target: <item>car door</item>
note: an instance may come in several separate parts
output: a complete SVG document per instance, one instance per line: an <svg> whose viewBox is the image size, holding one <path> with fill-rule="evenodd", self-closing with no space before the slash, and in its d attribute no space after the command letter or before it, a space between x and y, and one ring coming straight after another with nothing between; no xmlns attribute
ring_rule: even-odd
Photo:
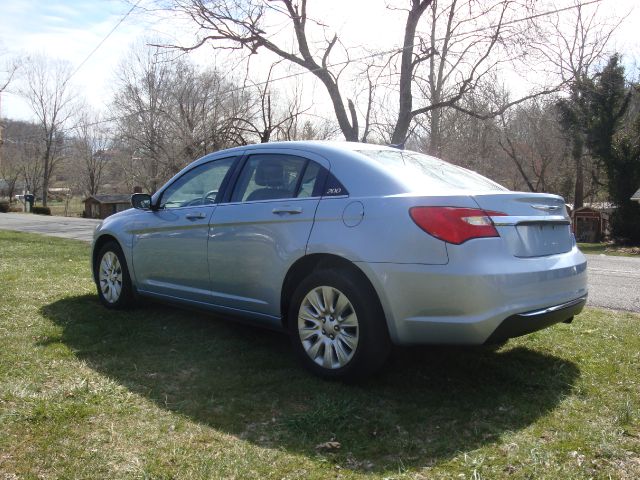
<svg viewBox="0 0 640 480"><path fill-rule="evenodd" d="M209 271L207 261L207 240L210 221L220 189L234 162L235 156L205 163L190 169L163 190L158 201L159 209L145 212L142 220L137 222L133 235L132 249L133 265L138 289L143 292L201 302L209 302Z"/></svg>
<svg viewBox="0 0 640 480"><path fill-rule="evenodd" d="M280 291L285 274L291 264L304 254L318 204L324 169L321 164L329 164L323 158L312 158L298 154L271 151L267 153L251 154L246 158L227 201L219 204L212 216L208 248L211 289L215 303L229 308L263 314L275 318L280 317Z"/></svg>

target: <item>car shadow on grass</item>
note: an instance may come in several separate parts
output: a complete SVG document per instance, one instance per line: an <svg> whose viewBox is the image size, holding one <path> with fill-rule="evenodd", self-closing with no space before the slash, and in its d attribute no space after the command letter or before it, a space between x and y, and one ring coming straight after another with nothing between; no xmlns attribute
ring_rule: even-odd
<svg viewBox="0 0 640 480"><path fill-rule="evenodd" d="M310 457L324 456L346 468L362 471L384 471L429 466L495 441L504 433L526 427L551 410L571 391L579 373L577 366L569 361L521 346L496 352L480 349L444 348L400 348L378 375L360 384L350 385L317 379L298 366L285 335L242 325L197 312L153 304L127 312L106 311L92 295L64 298L41 308L42 313L62 328L61 337L51 341L62 342L90 367L170 411L263 447L283 449Z"/></svg>

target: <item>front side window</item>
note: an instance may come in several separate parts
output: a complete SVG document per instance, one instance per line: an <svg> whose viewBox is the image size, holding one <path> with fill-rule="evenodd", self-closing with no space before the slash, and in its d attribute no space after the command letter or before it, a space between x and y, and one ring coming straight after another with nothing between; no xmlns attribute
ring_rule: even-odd
<svg viewBox="0 0 640 480"><path fill-rule="evenodd" d="M270 154L257 154L249 157L241 172L231 197L231 202L243 202L304 197L309 197L313 195L315 183L319 175L320 169L318 165L306 159L292 155Z"/></svg>
<svg viewBox="0 0 640 480"><path fill-rule="evenodd" d="M185 174L168 187L163 193L160 203L160 208L174 208L206 205L215 203L219 191L223 181L229 170L235 161L235 157L232 157L210 162L196 167Z"/></svg>

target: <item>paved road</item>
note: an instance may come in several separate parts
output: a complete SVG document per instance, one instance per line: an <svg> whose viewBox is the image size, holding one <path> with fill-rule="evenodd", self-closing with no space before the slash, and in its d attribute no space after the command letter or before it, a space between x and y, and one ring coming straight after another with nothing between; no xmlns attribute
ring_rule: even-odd
<svg viewBox="0 0 640 480"><path fill-rule="evenodd" d="M640 258L607 256L603 255L587 255L588 261L589 287L589 297L588 304L594 306L640 312ZM17 230L80 240L91 241L94 230L99 220L64 217L44 216L28 214L0 214L0 229Z"/></svg>
<svg viewBox="0 0 640 480"><path fill-rule="evenodd" d="M37 233L53 236L87 241L91 241L95 228L100 222L100 220L78 218L74 217L65 217L28 214L8 213L6 214L0 213L0 229Z"/></svg>
<svg viewBox="0 0 640 480"><path fill-rule="evenodd" d="M617 309L640 312L640 258L632 257L623 257L600 255L587 255L588 263L589 287L589 294L588 305Z"/></svg>

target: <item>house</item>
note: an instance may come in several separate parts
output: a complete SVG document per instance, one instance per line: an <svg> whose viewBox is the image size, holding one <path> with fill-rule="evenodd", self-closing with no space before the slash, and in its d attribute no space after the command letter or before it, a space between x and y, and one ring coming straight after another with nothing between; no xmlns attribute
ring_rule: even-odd
<svg viewBox="0 0 640 480"><path fill-rule="evenodd" d="M90 196L84 200L85 209L84 210L84 218L99 218L103 219L115 213L131 208L131 194L112 194L110 195L94 195Z"/></svg>
<svg viewBox="0 0 640 480"><path fill-rule="evenodd" d="M632 201L635 201L640 203L640 187L633 195L631 198Z"/></svg>
<svg viewBox="0 0 640 480"><path fill-rule="evenodd" d="M580 242L592 243L600 241L609 234L609 222L610 216L615 207L611 204L603 202L595 202L597 203L586 204L582 207L571 211L572 225L572 229L577 241Z"/></svg>

